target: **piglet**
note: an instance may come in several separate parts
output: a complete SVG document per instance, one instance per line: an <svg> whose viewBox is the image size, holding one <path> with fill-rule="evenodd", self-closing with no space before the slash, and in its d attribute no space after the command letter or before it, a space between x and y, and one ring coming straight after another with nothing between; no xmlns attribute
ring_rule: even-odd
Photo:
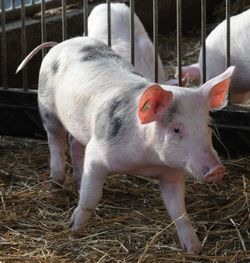
<svg viewBox="0 0 250 263"><path fill-rule="evenodd" d="M236 66L235 74L232 79L230 90L230 101L235 104L245 104L250 105L250 76L249 72L250 66L250 29L250 8L248 10L237 15L231 17L231 57L231 63ZM226 67L226 22L225 20L217 26L208 36L206 40L206 59L207 61L206 76L208 80L223 72ZM199 79L202 71L202 50L200 50L199 63L188 66L182 68L182 75L183 77L188 73L191 79L195 80Z"/></svg>
<svg viewBox="0 0 250 263"><path fill-rule="evenodd" d="M77 37L63 42L53 47L45 57L42 63L39 76L38 101L40 112L44 127L47 132L50 155L51 180L63 183L65 176L65 158L64 154L67 132L71 135L71 151L74 167L73 179L80 184L80 197L78 205L75 209L71 219L70 226L75 234L79 233L90 218L93 211L102 197L103 184L106 176L115 173L125 173L149 176L155 176L159 178L161 193L166 207L176 226L181 245L186 250L190 252L197 252L201 251L201 245L189 219L185 208L184 183L184 175L190 175L207 183L215 182L223 178L225 169L212 145L209 114L209 110L217 110L224 106L234 67L230 67L226 71L205 83L200 88L194 89L160 85L147 80L137 73L133 66L101 41L86 37Z"/></svg>
<svg viewBox="0 0 250 263"><path fill-rule="evenodd" d="M128 61L131 61L130 27L130 14L131 12L129 7L122 3L111 3L110 7L111 11L111 43L112 49ZM134 16L134 36L135 40L134 44L135 48L135 68L137 71L139 73L149 80L154 81L154 47L142 23L136 14ZM102 41L107 44L108 35L107 20L107 4L100 4L93 9L88 18L88 36L94 38L98 39ZM165 80L165 75L163 65L160 56L158 56L158 82L163 83Z"/></svg>

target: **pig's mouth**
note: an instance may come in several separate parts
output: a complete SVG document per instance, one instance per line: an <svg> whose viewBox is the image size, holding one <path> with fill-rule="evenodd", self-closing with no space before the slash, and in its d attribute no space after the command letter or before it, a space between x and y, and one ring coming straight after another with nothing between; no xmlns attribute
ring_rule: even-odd
<svg viewBox="0 0 250 263"><path fill-rule="evenodd" d="M204 166L201 172L196 169L193 169L191 168L192 166L187 169L187 174L190 175L191 175L207 183L210 183L219 181L223 179L224 175L226 170L224 166L220 164L210 167L211 166Z"/></svg>
<svg viewBox="0 0 250 263"><path fill-rule="evenodd" d="M218 165L207 173L206 173L204 177L204 181L208 183L215 182L222 180L224 176L226 170L224 166L220 165Z"/></svg>

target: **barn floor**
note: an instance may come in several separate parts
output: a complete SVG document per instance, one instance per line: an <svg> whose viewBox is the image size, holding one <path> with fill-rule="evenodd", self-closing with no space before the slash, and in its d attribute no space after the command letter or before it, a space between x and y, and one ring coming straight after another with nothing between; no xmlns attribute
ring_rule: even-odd
<svg viewBox="0 0 250 263"><path fill-rule="evenodd" d="M186 195L187 209L204 247L201 255L194 255L183 252L180 248L174 225L168 216L161 200L157 180L150 178L146 178L123 175L113 175L108 177L104 189L104 195L91 220L87 225L82 238L76 239L72 237L68 228L69 219L78 200L78 195L71 183L70 175L64 187L54 188L48 180L49 171L48 162L48 147L46 142L37 140L9 138L0 138L0 262L119 262L218 262L250 262L249 197L250 158L231 160L226 163L228 173L223 182L208 185L188 179L186 189ZM71 174L72 166L67 161L67 175Z"/></svg>

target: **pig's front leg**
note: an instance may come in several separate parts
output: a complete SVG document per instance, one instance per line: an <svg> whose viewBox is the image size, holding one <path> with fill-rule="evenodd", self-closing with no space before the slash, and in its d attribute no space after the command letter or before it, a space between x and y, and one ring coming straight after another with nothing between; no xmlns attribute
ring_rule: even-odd
<svg viewBox="0 0 250 263"><path fill-rule="evenodd" d="M172 219L175 223L177 231L182 248L188 251L188 252L192 252L196 253L200 251L202 247L196 234L192 226L189 218L186 211L185 205L184 182L184 177L182 173L176 170L172 170L174 171L169 174L160 176L160 186L163 199L166 207Z"/></svg>
<svg viewBox="0 0 250 263"><path fill-rule="evenodd" d="M89 143L86 148L84 166L80 190L80 198L77 206L71 218L70 226L72 230L75 234L79 233L82 228L87 222L90 218L93 211L96 207L102 196L103 185L105 178L106 173L102 164L101 163L101 158L98 153L98 147L93 143Z"/></svg>

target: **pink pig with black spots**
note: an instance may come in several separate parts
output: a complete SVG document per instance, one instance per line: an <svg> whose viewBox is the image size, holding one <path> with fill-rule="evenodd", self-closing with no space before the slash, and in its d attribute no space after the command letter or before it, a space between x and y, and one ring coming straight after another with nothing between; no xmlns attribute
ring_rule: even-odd
<svg viewBox="0 0 250 263"><path fill-rule="evenodd" d="M63 184L65 177L65 147L67 140L67 133L71 134L71 152L74 169L73 178L80 187L80 195L79 202L71 218L70 227L74 233L78 233L88 221L101 198L105 177L113 173L125 173L149 176L158 176L162 197L170 216L175 223L181 245L186 250L190 252L199 252L202 248L185 209L184 183L185 176L192 176L207 183L219 181L224 177L225 169L212 145L209 111L220 109L225 105L229 84L235 68L230 66L226 71L210 80L197 89L193 89L160 85L147 80L137 73L134 67L101 41L86 37L77 37L63 42L53 47L45 57L42 63L39 76L38 103L44 126L47 132L50 155L51 180ZM37 51L47 45L43 44L35 50Z"/></svg>

